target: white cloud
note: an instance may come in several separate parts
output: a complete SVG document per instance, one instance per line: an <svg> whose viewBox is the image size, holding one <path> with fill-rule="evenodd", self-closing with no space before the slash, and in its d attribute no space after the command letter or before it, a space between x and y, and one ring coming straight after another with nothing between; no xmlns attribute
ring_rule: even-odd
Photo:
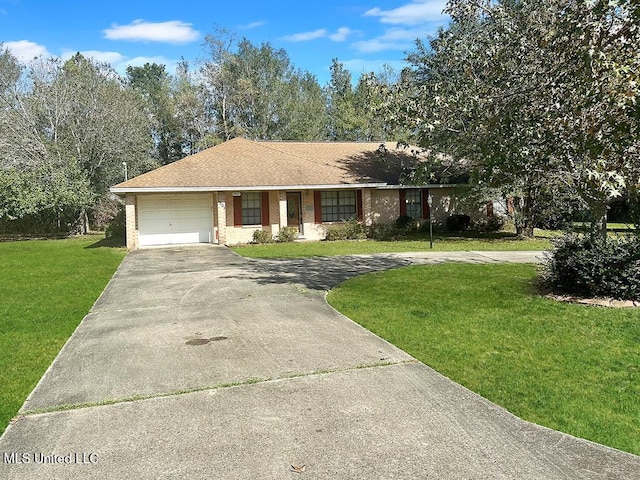
<svg viewBox="0 0 640 480"><path fill-rule="evenodd" d="M340 42L345 41L347 37L355 32L346 27L342 27L337 29L335 33L330 33L325 29L320 29L312 31L298 33L282 37L282 40L293 42L298 42L314 40L328 37L331 41Z"/></svg>
<svg viewBox="0 0 640 480"><path fill-rule="evenodd" d="M168 59L162 56L138 56L131 59L128 59L121 63L115 70L121 71L119 70L125 71L127 66L132 66L136 67L143 66L147 63L154 63L164 65L166 66L166 71L170 73L174 73L176 68L179 61L175 60Z"/></svg>
<svg viewBox="0 0 640 480"><path fill-rule="evenodd" d="M327 31L324 29L313 30L315 31L304 32L298 33L282 37L282 39L286 41L297 42L307 41L325 37L327 36Z"/></svg>
<svg viewBox="0 0 640 480"><path fill-rule="evenodd" d="M359 78L362 73L377 72L375 73L382 71L384 66L387 65L393 68L396 72L400 72L403 68L407 67L407 63L400 60L387 60L379 59L375 60L355 59L341 61L345 68L352 73L352 78L355 79Z"/></svg>
<svg viewBox="0 0 640 480"><path fill-rule="evenodd" d="M137 56L133 58L129 58L119 52L99 51L75 51L67 50L61 56L62 60L66 61L78 52L86 58L91 58L96 61L110 64L113 69L121 75L126 75L126 70L127 66L133 66L135 67L142 66L147 63L154 63L166 66L166 71L170 73L174 73L179 60L168 59L163 56Z"/></svg>
<svg viewBox="0 0 640 480"><path fill-rule="evenodd" d="M346 40L349 35L353 33L353 31L346 27L341 27L334 33L329 36L330 39L336 42L341 42Z"/></svg>
<svg viewBox="0 0 640 480"><path fill-rule="evenodd" d="M179 21L172 21L152 23L141 20L134 20L131 24L122 26L114 24L112 27L104 30L105 38L115 40L148 41L180 44L193 42L199 38L200 33L192 28L192 24Z"/></svg>
<svg viewBox="0 0 640 480"><path fill-rule="evenodd" d="M238 27L238 28L242 30L248 30L260 27L266 25L266 21L257 21L242 25Z"/></svg>
<svg viewBox="0 0 640 480"><path fill-rule="evenodd" d="M388 50L406 50L410 47L410 43L406 42L396 42L386 41L380 38L377 38L369 40L356 42L351 46L360 53L375 53Z"/></svg>
<svg viewBox="0 0 640 480"><path fill-rule="evenodd" d="M83 56L87 58L91 58L97 61L111 64L112 66L121 62L126 58L123 55L117 52L89 50L88 50L86 51L65 51L61 56L62 60L67 60L77 53L79 53Z"/></svg>
<svg viewBox="0 0 640 480"><path fill-rule="evenodd" d="M386 50L406 50L415 46L415 40L429 33L426 29L409 29L395 28L386 30L384 34L373 39L356 42L351 45L356 50L363 53L374 53Z"/></svg>
<svg viewBox="0 0 640 480"><path fill-rule="evenodd" d="M52 56L45 47L36 43L26 40L22 40L18 41L14 41L4 42L3 46L11 52L16 58L22 62L29 62L39 56L48 57Z"/></svg>
<svg viewBox="0 0 640 480"><path fill-rule="evenodd" d="M430 22L443 20L446 16L441 12L446 6L447 0L415 0L410 3L391 10L382 10L376 7L365 12L364 16L369 16L380 17L380 21L383 23L409 25L416 25Z"/></svg>

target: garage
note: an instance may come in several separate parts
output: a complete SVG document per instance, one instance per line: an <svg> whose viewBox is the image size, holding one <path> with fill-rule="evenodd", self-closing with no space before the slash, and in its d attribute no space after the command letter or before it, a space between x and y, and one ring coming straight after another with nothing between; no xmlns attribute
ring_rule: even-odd
<svg viewBox="0 0 640 480"><path fill-rule="evenodd" d="M205 243L212 243L213 236L212 205L212 194L158 194L156 195L139 195L137 204L138 220L139 246Z"/></svg>

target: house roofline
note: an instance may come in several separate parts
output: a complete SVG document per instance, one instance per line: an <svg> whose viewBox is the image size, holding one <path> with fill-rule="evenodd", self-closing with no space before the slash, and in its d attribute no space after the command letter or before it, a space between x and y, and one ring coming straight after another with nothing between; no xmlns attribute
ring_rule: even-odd
<svg viewBox="0 0 640 480"><path fill-rule="evenodd" d="M289 190L330 190L343 189L366 188L382 188L387 185L384 183L365 183L363 184L346 184L324 185L284 185L276 186L272 185L266 186L238 186L232 187L228 186L222 187L128 187L119 187L115 186L110 188L111 192L118 195L123 195L129 193L181 193L214 192L268 191Z"/></svg>
<svg viewBox="0 0 640 480"><path fill-rule="evenodd" d="M465 184L420 184L416 185L386 185L376 188L381 190L398 189L405 189L426 188L434 189L439 188L450 188L463 186Z"/></svg>

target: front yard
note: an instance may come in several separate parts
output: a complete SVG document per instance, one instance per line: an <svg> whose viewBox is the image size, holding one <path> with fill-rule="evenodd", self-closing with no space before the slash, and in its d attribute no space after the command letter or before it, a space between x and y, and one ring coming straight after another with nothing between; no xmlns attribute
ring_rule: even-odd
<svg viewBox="0 0 640 480"><path fill-rule="evenodd" d="M636 454L640 453L640 312L636 309L610 309L561 303L538 296L534 290L535 266L514 264L478 265L449 263L440 265L407 267L363 276L349 280L329 293L328 302L341 312L436 370L526 420Z"/></svg>
<svg viewBox="0 0 640 480"><path fill-rule="evenodd" d="M640 312L636 309L615 310L558 303L538 296L534 290L535 267L531 265L480 265L450 264L408 267L354 278L329 293L328 300L335 308L443 374L527 420L640 455ZM125 249L99 247L100 236L61 240L1 243L0 298L0 433L6 427L80 321L85 316L124 257ZM233 248L244 256L283 257L429 250L428 238L397 242L354 241L256 245ZM533 250L549 247L545 237L523 242L512 238L485 238L445 237L437 239L433 250Z"/></svg>
<svg viewBox="0 0 640 480"><path fill-rule="evenodd" d="M98 297L124 257L126 251L120 248L94 247L103 236L89 236L80 238L60 240L36 240L0 243L0 257L2 261L0 272L0 374L0 433L5 428L74 330Z"/></svg>

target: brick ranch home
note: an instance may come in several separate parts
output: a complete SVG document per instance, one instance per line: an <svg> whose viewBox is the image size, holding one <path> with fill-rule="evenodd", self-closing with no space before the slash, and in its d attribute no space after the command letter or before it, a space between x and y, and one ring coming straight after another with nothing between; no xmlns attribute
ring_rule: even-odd
<svg viewBox="0 0 640 480"><path fill-rule="evenodd" d="M352 218L370 225L374 223L393 223L401 214L424 220L429 217L428 195L433 195L433 219L442 222L449 215L454 202L454 185L399 186L400 175L421 161L418 155L391 142L299 142L253 141L242 138L236 138L113 186L110 191L125 198L127 249L157 245L204 243L237 244L251 242L255 230L266 230L275 236L282 227L288 226L298 230L300 239L315 240L324 239L327 226Z"/></svg>

